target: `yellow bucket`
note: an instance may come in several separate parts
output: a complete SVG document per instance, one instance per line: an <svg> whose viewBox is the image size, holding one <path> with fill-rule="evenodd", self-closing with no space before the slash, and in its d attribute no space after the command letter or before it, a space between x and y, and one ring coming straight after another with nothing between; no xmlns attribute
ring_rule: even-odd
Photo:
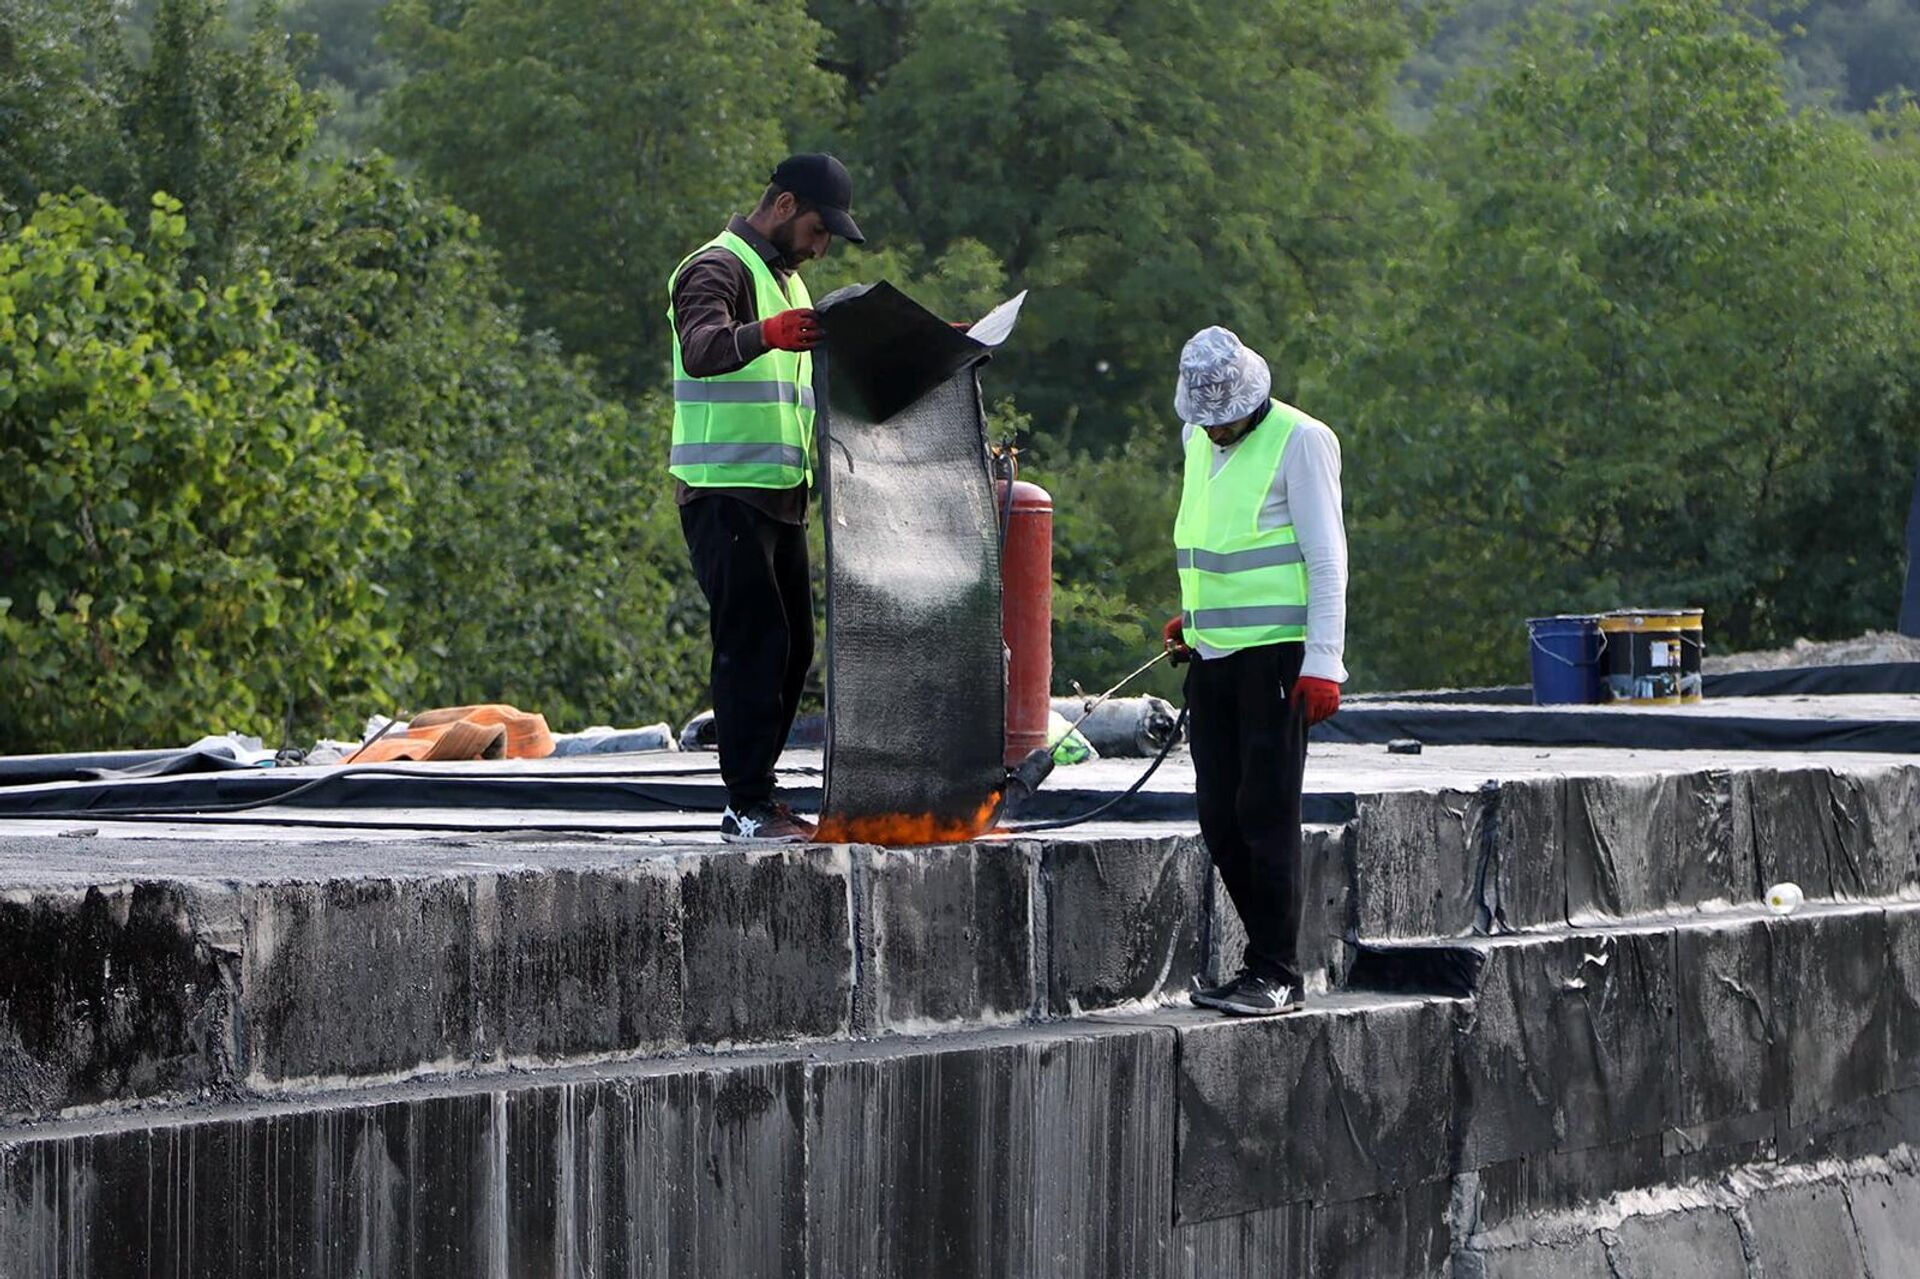
<svg viewBox="0 0 1920 1279"><path fill-rule="evenodd" d="M1683 624L1685 610L1621 610L1600 615L1599 624L1603 647L1604 674L1602 684L1603 699L1610 704L1639 705L1680 705L1684 659Z"/></svg>

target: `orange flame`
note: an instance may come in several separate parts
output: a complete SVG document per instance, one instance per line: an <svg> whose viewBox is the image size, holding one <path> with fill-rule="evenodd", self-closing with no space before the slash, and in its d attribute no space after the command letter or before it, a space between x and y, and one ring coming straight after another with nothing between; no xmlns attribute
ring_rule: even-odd
<svg viewBox="0 0 1920 1279"><path fill-rule="evenodd" d="M895 847L964 842L985 833L991 826L1000 797L997 792L968 817L958 819L937 817L929 813L915 814L897 813L853 817L825 814L818 824L816 838L820 843L862 843Z"/></svg>

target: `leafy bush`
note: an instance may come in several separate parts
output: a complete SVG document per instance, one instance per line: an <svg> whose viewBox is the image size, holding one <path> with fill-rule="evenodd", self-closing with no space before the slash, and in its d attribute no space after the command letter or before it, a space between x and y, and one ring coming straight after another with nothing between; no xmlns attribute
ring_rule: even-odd
<svg viewBox="0 0 1920 1279"><path fill-rule="evenodd" d="M0 471L9 477L9 499L0 509L0 702L0 751L146 744L182 738L197 727L273 734L291 708L302 718L402 681L410 671L384 612L373 568L405 539L387 508L406 499L404 484L379 469L318 384L313 359L275 323L275 292L264 273L241 274L217 290L181 272L192 239L177 201L155 197L142 252L123 215L98 197L43 197L30 220L13 220L0 239Z"/></svg>

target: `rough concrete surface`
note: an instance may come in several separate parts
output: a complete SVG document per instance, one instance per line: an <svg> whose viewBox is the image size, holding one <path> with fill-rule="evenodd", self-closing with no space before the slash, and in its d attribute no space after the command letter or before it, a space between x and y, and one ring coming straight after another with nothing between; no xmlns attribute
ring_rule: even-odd
<svg viewBox="0 0 1920 1279"><path fill-rule="evenodd" d="M1035 1036L985 1047L933 1051L914 1043L825 1061L809 1068L808 1152L809 1270L816 1275L1150 1275L1166 1260L1166 1189L1173 1172L1173 1122L1167 1081L1174 1050L1172 1033L1155 1029Z"/></svg>
<svg viewBox="0 0 1920 1279"><path fill-rule="evenodd" d="M1028 845L976 843L939 848L904 850L865 847L854 851L859 960L855 1017L860 1031L913 1030L933 1024L992 1023L1020 1019L1032 1012L1034 951L1031 911L1034 860Z"/></svg>
<svg viewBox="0 0 1920 1279"><path fill-rule="evenodd" d="M1200 1016L1179 1022L1179 1172L1175 1187L1175 1212L1182 1223L1235 1215L1297 1201L1340 1201L1370 1197L1443 1178L1448 1170L1452 1079L1450 1045L1462 1007L1450 1000L1346 995L1315 1004L1306 1014L1247 1022Z"/></svg>
<svg viewBox="0 0 1920 1279"><path fill-rule="evenodd" d="M233 1105L192 1116L139 1116L7 1131L0 1139L0 1269L11 1279L95 1275L254 1279L262 1275L873 1275L1160 1275L1170 1252L1172 1032L1163 1028L1094 1026L843 1045L824 1053L681 1059L620 1068L572 1069L437 1091L412 1084L273 1106Z"/></svg>
<svg viewBox="0 0 1920 1279"><path fill-rule="evenodd" d="M694 867L682 880L682 965L689 1041L714 1044L762 1042L780 1038L831 1035L844 1031L851 1021L853 968L848 850L827 852L788 848L684 859Z"/></svg>
<svg viewBox="0 0 1920 1279"><path fill-rule="evenodd" d="M1179 1225L1173 1231L1172 1257L1168 1272L1171 1279L1289 1279L1293 1276L1316 1274L1312 1205L1303 1202L1272 1209Z"/></svg>
<svg viewBox="0 0 1920 1279"><path fill-rule="evenodd" d="M155 1092L195 1092L217 1086L231 1073L235 1005L241 982L237 931L229 920L220 920L210 936L198 930L193 894L169 884L108 884L84 889L0 895L0 1018L0 1112L20 1114Z"/></svg>
<svg viewBox="0 0 1920 1279"><path fill-rule="evenodd" d="M149 1275L161 1279L264 1276L673 1274L796 1275L803 1272L802 1079L798 1062L745 1062L495 1091L471 1090L359 1104L351 1099L147 1127L128 1122L41 1137L10 1134L0 1152L0 1250L9 1277Z"/></svg>
<svg viewBox="0 0 1920 1279"><path fill-rule="evenodd" d="M1911 1147L1902 1144L1884 1153L1844 1162L1820 1161L1799 1165L1757 1164L1694 1183L1667 1184L1520 1215L1489 1231L1455 1207L1454 1275L1589 1273L1620 1279L1678 1275L1754 1279L1797 1277L1912 1275L1920 1255L1920 1228L1905 1210L1920 1204L1920 1170Z"/></svg>
<svg viewBox="0 0 1920 1279"><path fill-rule="evenodd" d="M1624 1219L1608 1241L1609 1258L1617 1279L1664 1279L1668 1276L1687 1276L1691 1279L1746 1279L1749 1269L1738 1223L1731 1213L1712 1208Z"/></svg>
<svg viewBox="0 0 1920 1279"><path fill-rule="evenodd" d="M1211 869L1203 843L1196 837L1173 839L1110 840L1092 844L1057 842L1042 845L1040 862L1047 936L1046 1008L1059 1016L1187 991L1206 968L1206 952L1200 923Z"/></svg>
<svg viewBox="0 0 1920 1279"><path fill-rule="evenodd" d="M1498 1229L1540 1214L1571 1212L1589 1201L1656 1186L1675 1179L1673 1162L1665 1158L1659 1137L1641 1137L1599 1146L1538 1152L1480 1168L1473 1181L1473 1221L1479 1230Z"/></svg>
<svg viewBox="0 0 1920 1279"><path fill-rule="evenodd" d="M1853 1273L1884 1274L1911 1250L1913 1169L1885 1155L1920 1136L1920 773L1893 760L1753 761L1547 752L1537 759L1435 750L1397 774L1384 758L1332 751L1356 817L1308 832L1307 961L1337 986L1436 961L1458 981L1453 999L1337 991L1300 1018L1242 1023L1167 1006L1198 976L1234 966L1245 941L1191 828L1113 826L927 850L723 848L693 841L428 838L217 844L202 839L1 837L0 992L0 1253L33 1274L1268 1274L1517 1273L1693 1273L1725 1263L1729 1224L1751 1275L1765 1247L1795 1265L1796 1239L1765 1240L1756 1203L1825 1240ZM1752 905L1771 877L1793 875L1810 902L1783 919ZM1345 935L1369 944L1349 965Z"/></svg>
<svg viewBox="0 0 1920 1279"><path fill-rule="evenodd" d="M1444 1274L1452 1246L1451 1183L1440 1181L1377 1197L1315 1206L1313 1213L1314 1268L1307 1272L1325 1279L1368 1279L1389 1275L1422 1276Z"/></svg>
<svg viewBox="0 0 1920 1279"><path fill-rule="evenodd" d="M1893 1279L1897 1276L1910 1276L1920 1269L1920 1180L1890 1167L1870 1169L1846 1182L1847 1199L1866 1265L1866 1274L1873 1279Z"/></svg>
<svg viewBox="0 0 1920 1279"><path fill-rule="evenodd" d="M1664 1072L1670 1059L1667 1015L1672 1006L1672 933L1663 929L1588 936L1501 939L1490 946L1472 1012L1460 1034L1455 1067L1464 1159L1476 1167L1539 1151L1599 1145L1660 1132L1666 1121Z"/></svg>
<svg viewBox="0 0 1920 1279"><path fill-rule="evenodd" d="M1789 1276L1864 1275L1865 1261L1841 1184L1828 1183L1786 1186L1759 1191L1747 1201L1745 1215L1751 1231L1753 1257L1761 1274Z"/></svg>

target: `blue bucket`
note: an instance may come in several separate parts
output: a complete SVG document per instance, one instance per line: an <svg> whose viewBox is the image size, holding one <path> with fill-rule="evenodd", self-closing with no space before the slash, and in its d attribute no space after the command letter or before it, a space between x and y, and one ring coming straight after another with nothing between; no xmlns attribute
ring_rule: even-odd
<svg viewBox="0 0 1920 1279"><path fill-rule="evenodd" d="M1601 657L1603 643L1596 615L1560 615L1528 619L1530 646L1533 702L1537 705L1562 704L1597 704L1601 701L1602 679Z"/></svg>

